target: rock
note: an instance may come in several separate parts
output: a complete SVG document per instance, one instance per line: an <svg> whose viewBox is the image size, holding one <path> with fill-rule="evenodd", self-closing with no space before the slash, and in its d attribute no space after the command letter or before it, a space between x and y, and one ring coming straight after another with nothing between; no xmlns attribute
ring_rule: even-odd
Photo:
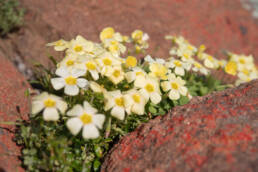
<svg viewBox="0 0 258 172"><path fill-rule="evenodd" d="M125 1L107 0L101 1L93 0L89 1L81 0L69 0L64 3L59 1L47 0L42 1L28 0L21 0L22 5L26 8L25 25L17 34L8 35L10 39L0 40L0 48L6 54L8 58L15 58L18 54L30 68L35 60L48 66L49 64L47 56L53 54L57 56L51 49L46 50L45 45L47 43L62 38L69 40L80 34L91 40L98 41L98 34L105 26L112 26L118 31L124 34L128 34L137 29L141 29L149 33L151 40L151 47L149 52L154 56L167 57L170 44L164 40L164 36L168 34L175 35L183 35L195 45L205 44L208 48L208 52L219 58L223 58L224 49L238 53L253 54L258 59L258 24L257 20L252 18L251 13L242 7L240 0L205 0L162 0L158 1L144 0L135 0Z"/></svg>
<svg viewBox="0 0 258 172"><path fill-rule="evenodd" d="M25 90L30 87L24 78L15 68L12 63L1 54L0 55L0 171L13 172L20 171L24 171L21 166L21 163L18 157L20 154L20 149L13 140L15 125L5 125L1 122L15 122L17 119L22 118L26 119L26 116L29 111L29 100L25 96Z"/></svg>
<svg viewBox="0 0 258 172"><path fill-rule="evenodd" d="M138 127L135 131L126 136L116 144L106 157L101 172L116 172L161 171L238 171L258 171L258 144L257 140L258 136L258 79L249 83L241 85L239 87L215 93L202 97L193 98L190 103L183 106L178 106L166 115L158 117L151 121Z"/></svg>

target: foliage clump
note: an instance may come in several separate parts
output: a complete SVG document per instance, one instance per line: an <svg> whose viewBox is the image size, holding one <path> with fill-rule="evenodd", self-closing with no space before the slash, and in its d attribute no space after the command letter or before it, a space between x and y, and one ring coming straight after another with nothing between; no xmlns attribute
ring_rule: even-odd
<svg viewBox="0 0 258 172"><path fill-rule="evenodd" d="M97 43L87 40L80 35L70 41L60 40L46 45L53 46L56 51L65 51L65 57L58 63L54 57L49 58L56 66L56 70L49 70L39 64L38 80L31 82L41 89L41 94L33 96L31 113L28 121L21 121L16 136L16 142L23 146L22 153L23 166L29 171L99 171L104 157L112 147L122 137L133 130L141 124L147 122L156 116L165 115L171 108L185 104L194 96L203 96L213 91L224 90L228 86L222 84L210 75L211 70L224 69L228 62L219 60L204 52L204 45L197 48L181 37L166 37L173 43L170 52L171 57L165 59L153 58L149 55L145 55L145 51L148 47L148 34L136 29L130 36L123 35L110 27L103 29L100 34L101 43ZM143 56L145 60L139 61L137 56ZM228 71L234 72L235 68L229 67Z"/></svg>
<svg viewBox="0 0 258 172"><path fill-rule="evenodd" d="M20 4L18 0L0 0L0 36L3 36L22 25L23 21L24 11L24 9L20 7Z"/></svg>

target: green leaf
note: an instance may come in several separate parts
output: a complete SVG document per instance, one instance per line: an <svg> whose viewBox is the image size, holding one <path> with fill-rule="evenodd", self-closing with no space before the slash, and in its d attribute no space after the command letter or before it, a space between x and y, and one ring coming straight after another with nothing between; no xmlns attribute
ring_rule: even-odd
<svg viewBox="0 0 258 172"><path fill-rule="evenodd" d="M103 152L100 146L99 145L95 145L94 148L95 153L99 159L100 158L103 156Z"/></svg>
<svg viewBox="0 0 258 172"><path fill-rule="evenodd" d="M98 171L100 167L101 164L99 160L95 160L93 166L94 171Z"/></svg>
<svg viewBox="0 0 258 172"><path fill-rule="evenodd" d="M189 101L188 97L184 96L181 96L179 100L179 104L182 105L187 104Z"/></svg>
<svg viewBox="0 0 258 172"><path fill-rule="evenodd" d="M155 107L151 106L150 105L148 109L149 111L149 112L153 114L157 113L157 111Z"/></svg>

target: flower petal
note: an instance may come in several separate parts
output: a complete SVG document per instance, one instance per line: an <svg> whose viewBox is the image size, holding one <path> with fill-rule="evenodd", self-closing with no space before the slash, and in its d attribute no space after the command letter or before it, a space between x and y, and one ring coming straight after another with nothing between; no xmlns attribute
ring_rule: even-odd
<svg viewBox="0 0 258 172"><path fill-rule="evenodd" d="M46 121L57 121L59 119L59 115L57 109L55 108L45 108L44 112L43 113L43 119Z"/></svg>
<svg viewBox="0 0 258 172"><path fill-rule="evenodd" d="M71 75L76 78L77 78L86 74L86 70L74 68L71 70Z"/></svg>
<svg viewBox="0 0 258 172"><path fill-rule="evenodd" d="M55 74L64 78L65 78L69 76L69 70L68 72L67 68L63 67L61 67L57 69L55 73Z"/></svg>
<svg viewBox="0 0 258 172"><path fill-rule="evenodd" d="M78 104L76 105L72 108L72 109L67 112L67 115L70 116L79 116L83 114L84 110L82 106Z"/></svg>
<svg viewBox="0 0 258 172"><path fill-rule="evenodd" d="M125 114L125 112L123 108L119 107L114 107L111 111L111 115L120 120L124 120Z"/></svg>
<svg viewBox="0 0 258 172"><path fill-rule="evenodd" d="M62 114L64 114L67 109L67 103L65 101L59 100L57 101L56 102L56 106L61 113Z"/></svg>
<svg viewBox="0 0 258 172"><path fill-rule="evenodd" d="M161 101L161 97L160 94L159 94L156 92L155 92L151 94L150 97L152 103L157 104Z"/></svg>
<svg viewBox="0 0 258 172"><path fill-rule="evenodd" d="M178 100L180 98L180 94L176 91L175 90L171 90L169 93L169 98L172 100Z"/></svg>
<svg viewBox="0 0 258 172"><path fill-rule="evenodd" d="M79 118L75 117L74 118L68 119L66 125L67 127L73 135L77 135L80 131L83 125L83 124Z"/></svg>
<svg viewBox="0 0 258 172"><path fill-rule="evenodd" d="M186 96L187 92L187 88L183 86L182 85L179 89L180 94L184 96Z"/></svg>
<svg viewBox="0 0 258 172"><path fill-rule="evenodd" d="M77 85L81 88L83 88L87 86L88 85L88 81L87 80L82 78L78 78L77 81Z"/></svg>
<svg viewBox="0 0 258 172"><path fill-rule="evenodd" d="M51 81L51 83L54 89L57 90L58 90L64 87L65 86L65 82L63 78L52 78Z"/></svg>
<svg viewBox="0 0 258 172"><path fill-rule="evenodd" d="M83 131L82 135L84 139L94 139L98 137L99 137L99 132L97 128L92 124L88 124L90 125L86 125L83 127Z"/></svg>
<svg viewBox="0 0 258 172"><path fill-rule="evenodd" d="M42 109L43 111L44 105L45 104L41 101L32 101L32 105L31 112L32 114L36 114L40 112Z"/></svg>
<svg viewBox="0 0 258 172"><path fill-rule="evenodd" d="M91 116L93 117L93 123L100 129L102 129L104 121L105 121L105 116L102 114L99 114Z"/></svg>
<svg viewBox="0 0 258 172"><path fill-rule="evenodd" d="M72 96L78 95L79 91L79 90L78 86L74 85L66 85L64 90L65 94Z"/></svg>

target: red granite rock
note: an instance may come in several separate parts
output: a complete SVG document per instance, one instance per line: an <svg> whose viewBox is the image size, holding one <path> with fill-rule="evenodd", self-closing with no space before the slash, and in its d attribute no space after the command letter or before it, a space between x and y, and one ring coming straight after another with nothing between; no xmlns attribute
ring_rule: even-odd
<svg viewBox="0 0 258 172"><path fill-rule="evenodd" d="M155 56L168 57L169 42L164 41L164 36L168 34L175 35L183 35L195 45L205 44L209 48L208 51L219 58L223 58L223 51L227 50L239 53L254 54L258 64L258 21L252 18L250 12L244 9L239 0L141 0L87 0L67 0L64 2L49 0L40 1L36 0L20 0L26 9L25 25L17 34L9 35L10 38L0 42L0 47L10 59L17 55L21 56L30 66L34 60L44 64L48 64L47 56L54 53L44 48L46 43L62 38L69 40L79 34L83 35L88 39L98 41L98 34L105 26L112 26L118 31L124 34L128 34L137 29L141 29L149 33L151 45L150 52Z"/></svg>
<svg viewBox="0 0 258 172"><path fill-rule="evenodd" d="M142 125L135 131L126 136L113 148L105 159L104 163L101 171L124 172L153 171L157 172L170 171L243 171L247 172L258 171L258 144L257 140L258 136L258 80L256 80L235 88L215 93L202 97L194 98L189 104L175 108L165 116L155 118L148 123Z"/></svg>
<svg viewBox="0 0 258 172"><path fill-rule="evenodd" d="M12 63L1 54L0 55L0 171L12 172L25 171L21 167L21 163L18 157L20 155L20 151L19 147L17 147L16 143L11 140L14 138L14 133L15 125L5 125L1 122L14 122L18 119L22 117L26 119L26 114L30 111L28 106L29 102L25 95L25 90L30 87L24 78L15 68Z"/></svg>

